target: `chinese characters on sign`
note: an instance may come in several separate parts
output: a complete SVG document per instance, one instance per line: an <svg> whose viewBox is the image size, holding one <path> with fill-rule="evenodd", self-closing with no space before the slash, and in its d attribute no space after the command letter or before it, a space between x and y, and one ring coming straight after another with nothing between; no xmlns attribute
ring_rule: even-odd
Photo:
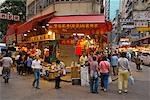
<svg viewBox="0 0 150 100"><path fill-rule="evenodd" d="M41 41L48 40L55 40L55 33L54 33L51 35L46 34L35 36L28 38L28 41L31 42Z"/></svg>
<svg viewBox="0 0 150 100"><path fill-rule="evenodd" d="M67 28L69 29L74 28L84 28L88 29L91 28L98 28L99 25L97 24L52 24L48 27L52 28L56 28L58 29Z"/></svg>
<svg viewBox="0 0 150 100"><path fill-rule="evenodd" d="M150 20L150 12L148 11L134 11L133 14L133 20Z"/></svg>
<svg viewBox="0 0 150 100"><path fill-rule="evenodd" d="M10 20L19 21L20 20L20 16L16 15L8 14L4 13L0 13L0 19L5 19Z"/></svg>

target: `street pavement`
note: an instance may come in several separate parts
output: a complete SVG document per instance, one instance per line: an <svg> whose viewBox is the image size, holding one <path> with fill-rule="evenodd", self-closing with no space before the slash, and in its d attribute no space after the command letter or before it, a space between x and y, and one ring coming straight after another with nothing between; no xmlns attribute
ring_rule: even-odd
<svg viewBox="0 0 150 100"><path fill-rule="evenodd" d="M144 66L142 66L143 70L144 71L140 72L136 71L136 68L134 63L130 62L131 70L132 68L132 73L135 79L135 83L133 86L129 85L128 93L127 94L123 93L122 94L118 94L117 89L117 80L111 83L107 92L104 92L99 90L99 94L91 94L89 91L89 87L85 87L76 85L72 85L71 83L63 82L61 82L61 86L62 88L58 90L54 89L54 82L49 82L45 80L40 79L40 88L42 89L36 89L32 87L33 76L19 76L14 73L13 72L9 83L7 84L5 84L1 76L0 79L0 100L150 100L150 67Z"/></svg>

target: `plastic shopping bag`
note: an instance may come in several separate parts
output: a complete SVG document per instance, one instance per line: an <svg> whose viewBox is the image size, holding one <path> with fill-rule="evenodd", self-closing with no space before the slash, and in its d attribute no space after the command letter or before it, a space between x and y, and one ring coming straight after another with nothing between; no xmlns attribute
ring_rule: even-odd
<svg viewBox="0 0 150 100"><path fill-rule="evenodd" d="M130 75L128 79L130 85L134 85L135 82L133 76Z"/></svg>
<svg viewBox="0 0 150 100"><path fill-rule="evenodd" d="M112 83L112 79L110 75L108 78L108 84Z"/></svg>

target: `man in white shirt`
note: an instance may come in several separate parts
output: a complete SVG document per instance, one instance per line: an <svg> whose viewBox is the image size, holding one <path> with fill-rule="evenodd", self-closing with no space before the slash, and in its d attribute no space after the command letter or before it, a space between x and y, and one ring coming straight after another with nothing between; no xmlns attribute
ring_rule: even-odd
<svg viewBox="0 0 150 100"><path fill-rule="evenodd" d="M0 61L1 63L2 61L2 68L3 66L2 74L5 81L5 83L9 83L8 82L10 76L10 72L11 66L13 62L12 57L11 59L10 54L6 53L6 54Z"/></svg>
<svg viewBox="0 0 150 100"><path fill-rule="evenodd" d="M41 64L40 66L41 62L38 58L40 57L36 57L36 59L32 61L32 67L34 71L34 80L32 86L36 88L36 89L40 89L39 86L40 73L40 69L42 69L42 68ZM35 85L36 82L36 87Z"/></svg>

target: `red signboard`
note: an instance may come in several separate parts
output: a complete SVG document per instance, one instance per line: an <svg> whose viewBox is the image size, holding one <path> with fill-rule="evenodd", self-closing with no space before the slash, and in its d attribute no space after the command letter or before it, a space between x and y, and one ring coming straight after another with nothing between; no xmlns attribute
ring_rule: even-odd
<svg viewBox="0 0 150 100"><path fill-rule="evenodd" d="M5 19L10 20L19 21L20 20L20 16L16 15L8 14L4 13L0 13L0 19Z"/></svg>

